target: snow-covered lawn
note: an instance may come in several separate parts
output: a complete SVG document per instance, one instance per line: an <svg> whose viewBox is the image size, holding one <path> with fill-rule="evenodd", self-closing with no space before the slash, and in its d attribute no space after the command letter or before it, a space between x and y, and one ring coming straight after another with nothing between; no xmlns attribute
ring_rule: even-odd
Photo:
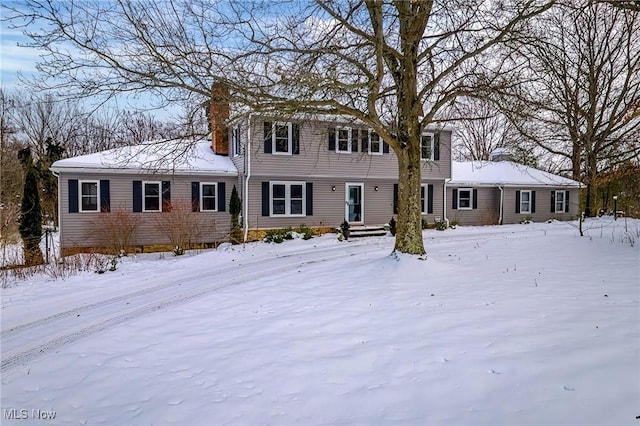
<svg viewBox="0 0 640 426"><path fill-rule="evenodd" d="M386 237L339 242L332 235L274 245L255 243L177 257L152 254L124 259L117 271L101 275L87 273L58 282L39 277L2 290L2 424L156 425L285 424L324 424L623 425L639 425L640 405L640 220L623 221L604 218L587 222L587 236L579 237L575 224L561 223L476 227L423 232L429 260L389 256L394 239ZM54 413L55 419L45 423L35 417Z"/></svg>

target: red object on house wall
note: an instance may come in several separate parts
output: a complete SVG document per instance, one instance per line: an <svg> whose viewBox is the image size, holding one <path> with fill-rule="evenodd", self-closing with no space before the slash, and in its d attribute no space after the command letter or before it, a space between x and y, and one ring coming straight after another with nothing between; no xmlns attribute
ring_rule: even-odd
<svg viewBox="0 0 640 426"><path fill-rule="evenodd" d="M212 86L211 93L210 112L209 116L212 139L212 147L215 153L221 155L229 156L229 149L228 132L226 122L230 115L229 98L229 89L226 84L219 82L215 82Z"/></svg>

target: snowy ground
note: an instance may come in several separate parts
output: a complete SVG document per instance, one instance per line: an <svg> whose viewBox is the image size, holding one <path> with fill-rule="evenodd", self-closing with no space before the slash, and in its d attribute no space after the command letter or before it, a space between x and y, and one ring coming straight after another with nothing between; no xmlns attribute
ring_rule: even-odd
<svg viewBox="0 0 640 426"><path fill-rule="evenodd" d="M124 259L117 271L101 275L88 273L61 281L48 281L41 276L2 291L2 424L44 424L38 417L55 417L45 424L108 425L333 424L639 425L640 407L640 220L619 221L605 218L588 222L587 236L581 238L573 224L561 223L458 228L424 233L429 260L389 257L394 239L386 237L338 242L333 235L275 245L257 243L177 257L154 254Z"/></svg>

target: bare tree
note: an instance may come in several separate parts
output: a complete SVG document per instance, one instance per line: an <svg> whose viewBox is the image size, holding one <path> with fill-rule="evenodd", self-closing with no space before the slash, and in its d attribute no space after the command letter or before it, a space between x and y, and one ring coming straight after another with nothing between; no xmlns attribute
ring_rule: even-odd
<svg viewBox="0 0 640 426"><path fill-rule="evenodd" d="M500 103L525 136L549 152L566 160L567 168L574 179L582 181L587 185L585 214L595 215L596 191L599 184L599 175L615 169L617 165L629 161L640 162L640 13L613 7L607 3L577 0L569 2L538 18L536 27L539 34L539 41L521 46L523 56L528 59L530 67L522 74L529 77L515 94L518 101L514 104L501 99Z"/></svg>
<svg viewBox="0 0 640 426"><path fill-rule="evenodd" d="M212 2L207 0L74 1L26 0L24 6L12 8L11 19L14 23L35 21L41 29L25 31L35 46L48 52L39 67L46 77L55 78L59 86L80 96L88 94L110 95L147 91L160 95L163 103L204 101L209 98L213 81L223 82L230 88L231 100L259 111L277 111L282 114L301 112L346 116L369 125L392 147L398 159L399 171L398 221L395 250L420 255L425 253L422 238L420 196L420 135L427 125L440 123L439 112L459 96L471 93L474 87L491 79L508 65L493 48L517 36L527 20L551 7L555 0L476 0L406 1L346 0L338 2Z"/></svg>

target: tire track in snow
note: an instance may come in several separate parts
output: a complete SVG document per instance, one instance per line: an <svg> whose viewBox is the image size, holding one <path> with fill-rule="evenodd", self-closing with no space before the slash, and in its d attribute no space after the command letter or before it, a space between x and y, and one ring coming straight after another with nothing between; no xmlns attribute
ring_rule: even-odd
<svg viewBox="0 0 640 426"><path fill-rule="evenodd" d="M186 303L231 286L249 282L255 279L280 272L286 272L292 268L354 256L365 256L377 251L388 251L388 247L373 246L371 250L358 250L354 252L350 248L361 248L366 242L359 244L350 244L345 251L341 250L338 254L335 247L305 251L253 261L225 269L216 273L208 272L185 276L181 281L175 281L113 298L102 302L71 309L49 317L12 328L8 334L3 333L3 349L0 371L4 373L17 366L82 339L109 329L123 323L175 305ZM98 315L93 321L85 322L81 325L66 325L63 321L77 318L79 311L85 313L108 307L129 300L125 307ZM20 337L25 332L46 334L34 343L30 340L27 344L17 344L15 348L5 351L5 341L11 336ZM223 279L223 284L205 288L180 284L182 282L207 277ZM276 266L268 266L276 260L288 259L295 256L293 260ZM178 293L168 295L162 294L162 290L171 290ZM50 331L57 326L56 322L63 326L62 330ZM333 253L327 256L317 256L326 250ZM129 305L136 297L142 300ZM308 255L312 258L306 260L302 259Z"/></svg>

